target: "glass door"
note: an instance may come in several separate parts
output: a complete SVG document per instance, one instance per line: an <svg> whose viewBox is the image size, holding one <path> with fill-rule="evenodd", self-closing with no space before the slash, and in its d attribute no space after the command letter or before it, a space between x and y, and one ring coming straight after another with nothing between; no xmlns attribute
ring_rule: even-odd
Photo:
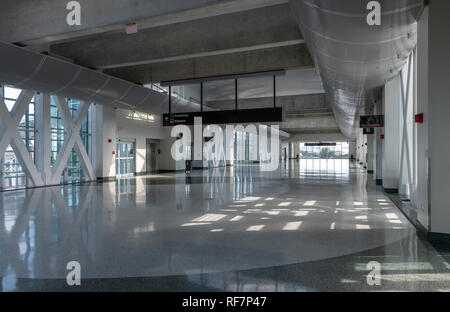
<svg viewBox="0 0 450 312"><path fill-rule="evenodd" d="M117 143L116 171L117 177L122 177L133 176L135 173L135 142L119 140Z"/></svg>

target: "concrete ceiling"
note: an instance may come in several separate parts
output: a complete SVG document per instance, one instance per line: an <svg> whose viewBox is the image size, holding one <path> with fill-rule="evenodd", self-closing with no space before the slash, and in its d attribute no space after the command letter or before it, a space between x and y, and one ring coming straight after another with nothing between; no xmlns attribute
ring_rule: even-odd
<svg viewBox="0 0 450 312"><path fill-rule="evenodd" d="M327 108L322 82L315 69L315 65L287 0L137 0L133 1L111 0L79 0L82 8L82 26L70 27L65 23L66 2L57 0L3 0L7 9L0 12L0 40L25 46L36 51L43 52L139 84L186 79L249 73L285 69L286 76L277 78L277 104L286 108L287 120L280 127L290 133L340 133L332 112ZM240 81L240 104L243 108L271 106L273 85L264 77ZM233 94L232 87L217 83L210 83L209 92L205 99L211 107L224 108L230 104L226 94ZM126 23L137 22L139 29L137 34L129 35L125 33Z"/></svg>
<svg viewBox="0 0 450 312"><path fill-rule="evenodd" d="M28 46L82 38L90 35L117 32L125 32L125 28L128 23L134 22L138 23L140 29L144 29L212 17L286 3L289 0L170 0L136 0L132 1L116 0L78 0L82 10L81 26L69 26L66 22L66 16L68 12L66 8L67 2L59 0L2 0L2 5L4 9L0 11L0 39L6 42L17 43Z"/></svg>
<svg viewBox="0 0 450 312"><path fill-rule="evenodd" d="M197 78L311 66L313 63L298 26L291 14L289 5L284 3L247 10L219 15L169 24L139 30L137 34L127 35L124 30L91 35L64 42L53 42L48 49L51 54L69 59L78 64L103 71L117 77L141 84L171 80Z"/></svg>

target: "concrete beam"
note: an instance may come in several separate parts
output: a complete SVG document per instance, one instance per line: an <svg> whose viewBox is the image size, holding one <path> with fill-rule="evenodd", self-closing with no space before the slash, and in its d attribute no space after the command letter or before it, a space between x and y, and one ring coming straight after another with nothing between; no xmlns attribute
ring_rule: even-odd
<svg viewBox="0 0 450 312"><path fill-rule="evenodd" d="M346 137L339 131L331 131L333 132L325 131L315 131L317 132L313 132L307 133L307 132L295 134L288 140L291 142L322 142L349 142L350 140Z"/></svg>
<svg viewBox="0 0 450 312"><path fill-rule="evenodd" d="M136 0L132 1L116 0L77 0L81 3L82 17L80 26L67 26L66 17L69 11L66 10L67 1L55 0L2 0L2 5L4 9L0 11L0 40L31 45L72 39L90 35L114 31L125 31L126 24L130 22L137 22L141 29L182 22L259 8L288 2L288 0L173 0Z"/></svg>
<svg viewBox="0 0 450 312"><path fill-rule="evenodd" d="M168 81L199 78L257 72L313 66L314 64L312 59L305 44L295 45L235 53L194 58L190 59L141 65L105 70L105 73L130 81L141 84L146 84L154 82Z"/></svg>
<svg viewBox="0 0 450 312"><path fill-rule="evenodd" d="M303 43L303 38L298 26L290 14L289 6L284 4L248 11L153 28L140 31L136 34L115 33L93 36L79 40L53 45L50 52L73 60L79 64L99 69L105 69L180 60L196 57L201 57L262 49L267 48L292 45Z"/></svg>
<svg viewBox="0 0 450 312"><path fill-rule="evenodd" d="M287 120L280 125L280 129L289 133L307 132L316 131L324 131L333 132L338 131L339 133L339 128L333 115L330 116L318 117L292 118L287 118Z"/></svg>

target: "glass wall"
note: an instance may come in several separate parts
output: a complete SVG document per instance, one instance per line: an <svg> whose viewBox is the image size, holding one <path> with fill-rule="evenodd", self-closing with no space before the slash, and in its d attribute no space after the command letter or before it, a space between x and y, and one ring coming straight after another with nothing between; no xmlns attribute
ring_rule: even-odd
<svg viewBox="0 0 450 312"><path fill-rule="evenodd" d="M57 108L56 104L52 97L51 102L51 167L56 164L58 154L63 146L64 142L68 135L64 128L64 124L61 117L61 114ZM77 183L85 180L85 175L83 171L77 155L73 148L69 157L66 169L63 171L61 183ZM91 132L90 113L91 109L90 109L82 125L80 132L81 139L88 155L91 155L91 139L92 135ZM82 102L75 100L69 100L68 103L72 118L76 118L76 113Z"/></svg>
<svg viewBox="0 0 450 312"><path fill-rule="evenodd" d="M135 142L119 140L116 147L117 152L116 161L116 175L119 177L129 176L134 175L136 171L135 168Z"/></svg>
<svg viewBox="0 0 450 312"><path fill-rule="evenodd" d="M260 77L256 77L242 78L238 79L238 107L242 109L272 108L274 105L273 92L274 94L273 76L262 76Z"/></svg>
<svg viewBox="0 0 450 312"><path fill-rule="evenodd" d="M201 83L189 83L181 85L175 85L171 87L172 104L171 113L183 113L196 112L200 111L201 99ZM160 93L169 94L169 86L162 86L158 83L157 83L143 85L147 88ZM169 107L167 107L167 114L169 111Z"/></svg>
<svg viewBox="0 0 450 312"><path fill-rule="evenodd" d="M162 86L158 83L151 83L153 84L148 84L143 86L154 91L162 93L168 94L168 87L164 87Z"/></svg>
<svg viewBox="0 0 450 312"><path fill-rule="evenodd" d="M349 142L337 142L335 146L324 146L314 145L310 146L306 143L300 143L300 158L307 159L349 159Z"/></svg>
<svg viewBox="0 0 450 312"><path fill-rule="evenodd" d="M304 143L300 143L300 155L299 166L300 174L305 177L318 177L326 179L348 179L349 177L350 162L349 157L349 142L336 142L335 146L330 144L330 146L311 145Z"/></svg>
<svg viewBox="0 0 450 312"><path fill-rule="evenodd" d="M0 190L6 190L27 187L28 183L28 180L15 154L10 144L1 159L0 176ZM35 98L33 98L25 114L19 123L18 130L32 159L34 159L35 129L34 119ZM22 90L5 86L0 87L0 94L4 99L5 104L10 112L13 108Z"/></svg>
<svg viewBox="0 0 450 312"><path fill-rule="evenodd" d="M9 145L5 153L1 155L0 166L0 190L9 190L30 187L28 179L11 145ZM50 163L53 167L56 163L58 154L62 147L67 136L61 116L53 99L51 99L50 115L51 139ZM32 159L35 160L35 97L33 97L26 112L22 118L18 126L18 130L29 153ZM74 149L71 154L68 160L67 167L64 171L61 177L61 183L70 183L83 181L85 178L81 165ZM8 110L11 111L20 95L22 90L16 88L5 86L0 87L0 94L4 100ZM84 121L80 132L82 141L89 156L91 149L91 133L90 110ZM74 118L81 103L81 101L69 100L69 108Z"/></svg>
<svg viewBox="0 0 450 312"><path fill-rule="evenodd" d="M235 88L235 79L229 79L225 80L210 81L204 82L203 88L204 100L204 105L205 105L211 108L222 110L234 110L236 107L236 103L235 99L236 95Z"/></svg>
<svg viewBox="0 0 450 312"><path fill-rule="evenodd" d="M236 109L236 105L241 109L270 108L274 107L274 85L276 77L270 75L266 76L240 77L215 80L206 79L203 83L203 104L208 107L219 110L232 110ZM172 106L172 113L178 113L198 111L202 100L202 83L198 82L193 82L181 85L174 85L171 87L172 99L172 103L177 103L188 104L187 106L179 108L176 105ZM170 88L159 84L147 84L146 87L157 92L168 94ZM195 106L189 104L199 104Z"/></svg>
<svg viewBox="0 0 450 312"><path fill-rule="evenodd" d="M234 131L234 163L237 164L242 163L247 164L257 160L257 142L258 138L253 133L241 131ZM256 149L256 154L254 153Z"/></svg>

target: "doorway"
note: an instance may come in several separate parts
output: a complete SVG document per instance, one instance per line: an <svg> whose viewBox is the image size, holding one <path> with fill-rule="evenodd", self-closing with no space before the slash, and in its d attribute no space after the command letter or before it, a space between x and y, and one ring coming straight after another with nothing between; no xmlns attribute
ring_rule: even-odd
<svg viewBox="0 0 450 312"><path fill-rule="evenodd" d="M157 160L158 144L156 143L147 142L146 147L146 169L147 173L153 173L157 172Z"/></svg>
<svg viewBox="0 0 450 312"><path fill-rule="evenodd" d="M117 177L125 177L132 176L136 173L135 166L135 141L130 141L119 139L117 143L116 171Z"/></svg>

